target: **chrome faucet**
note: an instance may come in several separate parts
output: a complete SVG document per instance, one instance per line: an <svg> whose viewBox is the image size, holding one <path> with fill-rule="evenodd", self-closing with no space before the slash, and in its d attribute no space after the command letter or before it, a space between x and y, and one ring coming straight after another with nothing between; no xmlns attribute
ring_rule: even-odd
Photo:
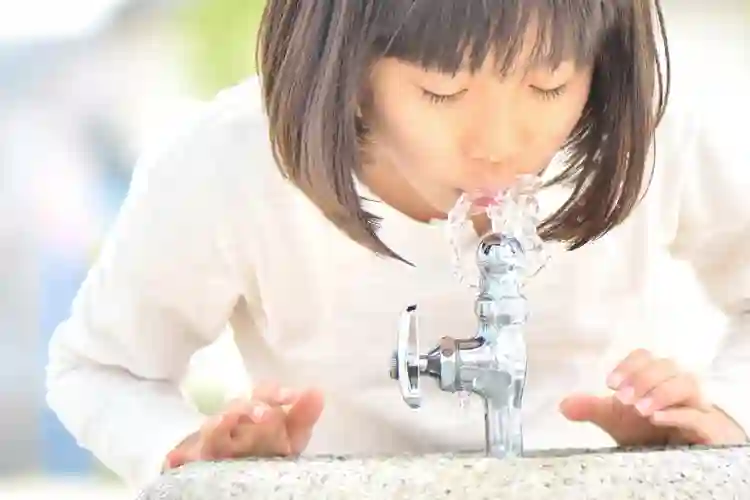
<svg viewBox="0 0 750 500"><path fill-rule="evenodd" d="M524 247L516 237L502 232L492 232L482 237L476 249L475 260L479 271L475 304L477 330L472 338L443 337L437 345L426 354L419 354L417 305L408 306L402 315L398 333L397 346L392 358L390 376L398 381L404 401L412 408L419 408L421 404L420 379L425 375L436 380L442 391L457 393L474 393L483 399L485 414L485 445L487 455L500 458L518 456L523 454L523 437L521 411L527 368L527 357L523 331L527 316L527 303L522 291L522 284L528 262L525 256Z"/></svg>

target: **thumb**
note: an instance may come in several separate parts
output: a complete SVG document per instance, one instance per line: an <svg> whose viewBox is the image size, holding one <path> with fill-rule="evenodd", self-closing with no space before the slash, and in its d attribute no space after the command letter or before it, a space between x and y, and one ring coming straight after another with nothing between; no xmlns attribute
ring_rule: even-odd
<svg viewBox="0 0 750 500"><path fill-rule="evenodd" d="M291 443L292 452L295 454L301 453L307 445L312 434L312 429L319 419L322 413L324 405L324 401L323 394L319 391L314 389L310 389L303 392L289 410L287 414L287 429Z"/></svg>
<svg viewBox="0 0 750 500"><path fill-rule="evenodd" d="M612 423L615 418L615 412L613 407L611 398L606 397L602 397L586 394L577 394L566 397L560 404L560 412L569 420L577 422L590 422L598 426L607 431L612 427Z"/></svg>

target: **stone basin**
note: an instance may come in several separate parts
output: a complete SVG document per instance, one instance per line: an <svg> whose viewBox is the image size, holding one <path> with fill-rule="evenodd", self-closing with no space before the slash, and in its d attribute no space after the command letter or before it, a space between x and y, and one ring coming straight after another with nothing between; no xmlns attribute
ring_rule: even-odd
<svg viewBox="0 0 750 500"><path fill-rule="evenodd" d="M439 454L414 456L404 455L385 457L343 457L325 456L284 460L251 459L219 462L193 463L166 473L154 484L141 493L137 500L322 499L515 499L596 500L645 499L750 499L750 446L716 448L696 447L661 449L628 449L571 450L528 453L523 458L500 460L486 457L478 453Z"/></svg>

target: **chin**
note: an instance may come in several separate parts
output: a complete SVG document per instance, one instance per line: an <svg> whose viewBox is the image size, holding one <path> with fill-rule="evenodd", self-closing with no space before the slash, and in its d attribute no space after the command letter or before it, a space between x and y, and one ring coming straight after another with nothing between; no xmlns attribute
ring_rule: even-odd
<svg viewBox="0 0 750 500"><path fill-rule="evenodd" d="M453 189L444 194L440 199L435 202L431 203L434 209L440 212L445 216L452 210L460 197L464 192L463 190L459 189Z"/></svg>
<svg viewBox="0 0 750 500"><path fill-rule="evenodd" d="M446 185L440 186L434 185L431 189L416 191L418 195L426 206L435 213L434 218L445 218L449 212L453 209L459 198L463 193L463 189Z"/></svg>

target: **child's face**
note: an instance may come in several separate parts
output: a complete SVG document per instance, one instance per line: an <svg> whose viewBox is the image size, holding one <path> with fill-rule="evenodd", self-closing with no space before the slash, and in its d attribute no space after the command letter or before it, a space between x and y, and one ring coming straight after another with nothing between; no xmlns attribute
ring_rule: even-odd
<svg viewBox="0 0 750 500"><path fill-rule="evenodd" d="M567 61L554 70L543 68L525 72L517 71L501 79L490 56L482 68L473 74L464 71L453 75L431 72L395 59L383 59L376 63L371 74L368 120L376 166L400 177L433 209L446 214L462 191L495 190L509 185L518 174L537 173L544 169L566 140L578 121L588 98L592 71L590 67L578 68Z"/></svg>

